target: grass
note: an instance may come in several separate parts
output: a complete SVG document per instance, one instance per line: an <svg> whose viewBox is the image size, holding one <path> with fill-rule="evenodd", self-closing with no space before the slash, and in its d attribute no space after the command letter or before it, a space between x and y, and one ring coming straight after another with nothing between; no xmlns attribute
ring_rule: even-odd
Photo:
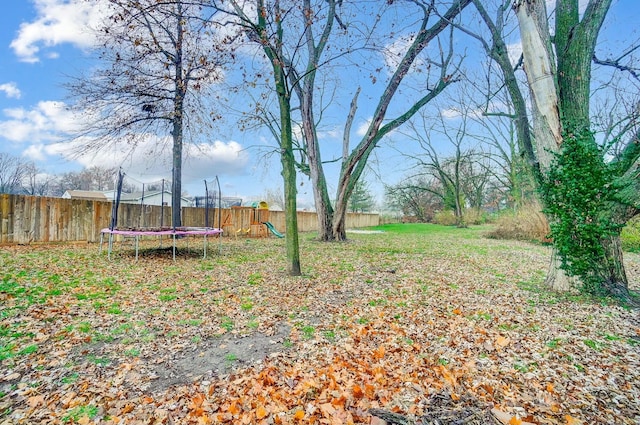
<svg viewBox="0 0 640 425"><path fill-rule="evenodd" d="M231 347L229 341L257 334L270 336L288 360L270 356L266 364L283 370L264 381L287 375L286 364L297 365L300 382L276 382L283 391L295 390L325 375L334 358L342 358L346 369L357 357L363 367L344 372L352 382L368 382L374 369L383 364L387 375L402 377L417 373L438 387L442 377L429 375L445 369L459 375L469 361L491 358L475 371L478 381L495 381L495 392L508 385L514 398L529 391L519 375L544 370L558 378L569 375L596 377L612 374L624 384L625 376L615 368L631 361L624 354L636 352L638 341L624 323L631 312L589 297L553 294L543 284L550 248L542 245L484 238L489 226L462 228L422 224L397 224L374 227L384 233L353 233L346 244L325 244L314 241L311 235L300 238L303 277L287 277L282 239L224 241L222 252L204 260L198 257L142 256L137 262L123 248L111 262L93 246L17 247L10 256L0 251L3 268L0 277L0 359L5 367L19 374L21 382L10 382L3 391L13 398L18 384L39 383L38 392L56 401L60 391L75 391L80 404L65 407L51 402L52 415L69 423L86 422L95 413L89 402L96 399L96 385L105 384L105 391L116 391L123 400L140 396L127 374L149 376L153 370L183 354L204 352L206 347ZM559 381L557 398L570 400L568 408L583 409L592 397L575 384L569 398ZM149 409L167 410L172 404L158 400L152 404L130 403L137 412ZM211 383L212 391L233 395L233 381ZM246 366L232 354L222 353L221 361ZM393 378L379 386L392 399ZM282 326L292 330L284 336L274 336ZM509 398L504 405L522 405L522 400ZM349 389L336 387L335 394L348 394ZM505 366L490 371L488 364ZM212 399L210 406L225 404ZM261 365L251 365L259 373Z"/></svg>

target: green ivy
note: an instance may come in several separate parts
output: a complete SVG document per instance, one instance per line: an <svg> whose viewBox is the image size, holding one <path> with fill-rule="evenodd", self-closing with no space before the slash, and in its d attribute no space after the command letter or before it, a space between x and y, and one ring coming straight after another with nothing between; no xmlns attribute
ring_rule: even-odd
<svg viewBox="0 0 640 425"><path fill-rule="evenodd" d="M603 294L602 284L609 276L608 258L603 243L608 237L620 234L621 226L611 222L607 213L620 187L615 182L613 170L604 160L604 154L595 142L593 134L588 130L564 133L562 150L557 153L548 173L544 176L540 187L545 206L545 212L550 219L551 236L561 259L561 268L571 276L577 276L583 283L582 291L598 296Z"/></svg>

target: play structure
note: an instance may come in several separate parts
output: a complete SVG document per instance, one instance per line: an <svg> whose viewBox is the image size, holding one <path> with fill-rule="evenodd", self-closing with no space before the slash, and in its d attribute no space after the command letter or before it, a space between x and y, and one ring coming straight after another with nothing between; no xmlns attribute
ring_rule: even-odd
<svg viewBox="0 0 640 425"><path fill-rule="evenodd" d="M108 235L108 256L110 260L114 242L114 236L118 236L134 238L136 260L138 259L140 238L144 236L158 236L161 248L163 237L169 237L172 241L172 252L174 261L176 254L176 239L191 236L203 236L203 259L207 254L207 236L221 236L223 230L219 227L210 227L209 224L215 222L215 217L210 217L210 205L215 206L217 198L217 205L220 206L221 194L219 181L217 176L213 182L217 184L218 190L216 199L215 192L209 193L209 184L205 181L206 200L205 207L204 227L177 227L164 225L164 211L167 204L164 200L166 194L169 201L171 193L165 191L165 180L162 180L160 185L156 184L153 185L142 183L142 191L138 193L123 193L125 175L120 169L113 197L113 202L111 215L110 226L101 230L100 243L100 251L101 253L105 235ZM140 207L140 213L138 219L138 226L121 228L118 227L118 216L120 208L122 202L139 203ZM148 207L155 204L161 207L159 222L152 224L147 216ZM218 225L221 221L221 209L218 207ZM147 190L146 205L145 202L145 184L148 189L152 188L155 190Z"/></svg>
<svg viewBox="0 0 640 425"><path fill-rule="evenodd" d="M264 201L260 201L252 204L251 206L232 206L223 216L221 228L228 234L236 237L240 236L257 238L268 237L270 233L279 238L284 238L283 234L277 231L273 224L269 222L269 217L270 213L268 204Z"/></svg>

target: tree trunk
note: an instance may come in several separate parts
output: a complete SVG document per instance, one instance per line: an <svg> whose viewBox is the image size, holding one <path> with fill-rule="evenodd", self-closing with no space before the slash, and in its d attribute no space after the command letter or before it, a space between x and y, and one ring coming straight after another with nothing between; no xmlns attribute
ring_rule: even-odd
<svg viewBox="0 0 640 425"><path fill-rule="evenodd" d="M176 32L176 54L174 60L175 73L174 80L175 87L174 102L174 108L172 122L173 126L172 133L173 140L172 169L172 197L171 201L172 211L172 228L181 227L181 203L183 134L183 124L184 102L186 91L186 82L183 78L183 66L182 62L184 26L183 20L178 18ZM182 3L177 1L177 15L182 18Z"/></svg>
<svg viewBox="0 0 640 425"><path fill-rule="evenodd" d="M552 289L557 291L566 292L579 289L581 284L580 280L574 277L568 276L566 272L561 267L562 261L556 249L554 248L551 255L551 259L547 275L545 280L545 284Z"/></svg>
<svg viewBox="0 0 640 425"><path fill-rule="evenodd" d="M173 152L172 186L172 198L171 202L172 210L172 228L181 227L181 178L182 174L181 170L182 166L182 129L180 125L174 123Z"/></svg>
<svg viewBox="0 0 640 425"><path fill-rule="evenodd" d="M598 34L612 0L591 0L580 20L578 0L559 0L556 5L555 49L552 48L548 22L544 0L517 0L515 7L521 33L525 67L533 104L534 131L538 157L542 174L548 172L554 158L554 153L559 152L563 141L562 133L582 134L590 127L589 102L591 75L591 64ZM592 264L588 276L582 276L582 280L596 276L599 287L588 290L629 301L627 281L620 244L619 235L602 237L601 242L605 255ZM555 249L546 283L557 290L567 290L573 288L582 288L584 283L577 277L569 277L560 267L561 261ZM601 213L611 216L616 208L613 204L610 210ZM594 139L586 143L596 143Z"/></svg>
<svg viewBox="0 0 640 425"><path fill-rule="evenodd" d="M603 241L608 268L605 270L605 274L602 285L604 293L626 302L632 302L628 288L628 281L623 261L623 256L620 235L614 235L607 238Z"/></svg>

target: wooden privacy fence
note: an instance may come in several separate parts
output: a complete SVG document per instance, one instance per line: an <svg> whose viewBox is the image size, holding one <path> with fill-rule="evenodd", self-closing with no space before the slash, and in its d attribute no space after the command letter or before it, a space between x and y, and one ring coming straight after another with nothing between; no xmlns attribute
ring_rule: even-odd
<svg viewBox="0 0 640 425"><path fill-rule="evenodd" d="M62 242L79 241L96 242L100 240L100 230L109 226L111 218L112 202L0 194L0 244L26 244L34 242ZM171 208L167 207L121 203L118 213L118 227L152 227L169 226L171 218ZM255 225L251 228L256 219L254 209L246 207L226 209L208 209L208 227L219 227L223 223L226 237L233 235L240 229L239 234L256 234ZM347 229L379 225L379 214L359 213L348 213L347 218ZM199 227L205 226L205 208L185 207L182 211L182 226ZM300 232L317 231L317 216L315 212L298 212L298 227ZM264 221L270 221L278 231L285 233L285 214L281 211L268 211L268 220L264 220L265 216L259 217Z"/></svg>

